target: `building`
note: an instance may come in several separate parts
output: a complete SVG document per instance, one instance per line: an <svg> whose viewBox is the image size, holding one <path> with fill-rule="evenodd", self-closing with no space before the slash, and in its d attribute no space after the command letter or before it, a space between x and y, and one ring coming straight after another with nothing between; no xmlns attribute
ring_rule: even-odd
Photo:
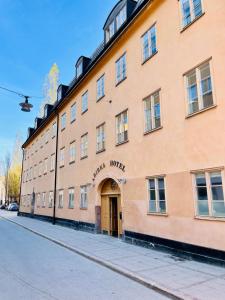
<svg viewBox="0 0 225 300"><path fill-rule="evenodd" d="M113 8L104 25L104 41L90 58L82 56L77 60L75 79L67 86L59 85L57 100L54 106L46 105L44 119L35 119L35 128L29 128L29 136L23 146L24 152L20 214L37 217L81 229L119 236L134 243L152 243L225 259L225 205L224 201L225 131L225 101L224 78L225 53L224 28L225 2L221 0L214 1L208 0L153 0L122 0Z"/></svg>
<svg viewBox="0 0 225 300"><path fill-rule="evenodd" d="M5 202L5 187L4 180L5 182L4 176L0 176L0 204L4 204Z"/></svg>

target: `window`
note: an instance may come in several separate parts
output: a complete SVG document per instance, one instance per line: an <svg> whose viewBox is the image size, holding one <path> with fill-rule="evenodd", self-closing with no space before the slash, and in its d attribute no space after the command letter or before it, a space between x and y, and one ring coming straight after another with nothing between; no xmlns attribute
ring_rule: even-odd
<svg viewBox="0 0 225 300"><path fill-rule="evenodd" d="M82 95L82 113L86 112L88 109L88 90L86 93Z"/></svg>
<svg viewBox="0 0 225 300"><path fill-rule="evenodd" d="M97 152L101 152L101 151L105 150L105 124L101 124L103 125L98 126L96 130L96 150Z"/></svg>
<svg viewBox="0 0 225 300"><path fill-rule="evenodd" d="M63 208L63 198L64 194L63 190L60 190L59 193L59 197L58 208Z"/></svg>
<svg viewBox="0 0 225 300"><path fill-rule="evenodd" d="M225 207L223 187L223 183L221 171L216 172L203 172L195 174L196 193L197 207L197 212L196 212L198 216L225 217Z"/></svg>
<svg viewBox="0 0 225 300"><path fill-rule="evenodd" d="M53 171L55 168L55 154L52 154L51 156L50 167L50 171Z"/></svg>
<svg viewBox="0 0 225 300"><path fill-rule="evenodd" d="M116 26L117 30L119 29L126 20L127 16L126 7L125 5L120 11L116 18Z"/></svg>
<svg viewBox="0 0 225 300"><path fill-rule="evenodd" d="M60 167L63 167L65 164L65 148L61 148L63 149L60 149L60 164L59 162Z"/></svg>
<svg viewBox="0 0 225 300"><path fill-rule="evenodd" d="M157 52L156 43L156 27L155 25L149 29L143 36L142 38L143 50L143 62L144 62L150 58L153 55Z"/></svg>
<svg viewBox="0 0 225 300"><path fill-rule="evenodd" d="M30 180L34 179L33 178L33 168L31 166L30 171Z"/></svg>
<svg viewBox="0 0 225 300"><path fill-rule="evenodd" d="M39 162L39 178L42 174L42 162Z"/></svg>
<svg viewBox="0 0 225 300"><path fill-rule="evenodd" d="M86 134L82 136L81 139L81 158L86 158L88 155L88 134Z"/></svg>
<svg viewBox="0 0 225 300"><path fill-rule="evenodd" d="M69 191L69 208L72 209L74 208L74 188L70 188Z"/></svg>
<svg viewBox="0 0 225 300"><path fill-rule="evenodd" d="M57 127L56 121L54 124L53 122L52 129L52 137L53 139L56 135Z"/></svg>
<svg viewBox="0 0 225 300"><path fill-rule="evenodd" d="M188 114L192 114L199 111L214 105L213 96L212 85L210 67L210 62L206 62L195 69L186 74L186 85L187 89L188 107Z"/></svg>
<svg viewBox="0 0 225 300"><path fill-rule="evenodd" d="M64 113L61 117L61 130L64 130L66 127L66 113Z"/></svg>
<svg viewBox="0 0 225 300"><path fill-rule="evenodd" d="M49 194L49 203L48 207L51 208L53 207L54 194L53 191L50 191Z"/></svg>
<svg viewBox="0 0 225 300"><path fill-rule="evenodd" d="M47 145L49 138L49 129L48 129L45 134L45 142Z"/></svg>
<svg viewBox="0 0 225 300"><path fill-rule="evenodd" d="M44 161L44 168L43 173L46 174L47 174L48 166L48 159L47 157Z"/></svg>
<svg viewBox="0 0 225 300"><path fill-rule="evenodd" d="M118 84L119 83L125 79L126 79L126 54L124 54L116 63L116 84Z"/></svg>
<svg viewBox="0 0 225 300"><path fill-rule="evenodd" d="M116 138L117 144L123 143L127 141L128 141L128 111L124 111L116 117Z"/></svg>
<svg viewBox="0 0 225 300"><path fill-rule="evenodd" d="M105 76L103 75L102 77L98 79L97 84L97 100L102 99L100 98L104 97L105 93L104 88L105 90Z"/></svg>
<svg viewBox="0 0 225 300"><path fill-rule="evenodd" d="M76 147L75 142L72 142L70 145L69 151L70 163L75 162L76 154Z"/></svg>
<svg viewBox="0 0 225 300"><path fill-rule="evenodd" d="M83 71L83 65L82 60L77 66L76 70L77 72L77 78L81 76Z"/></svg>
<svg viewBox="0 0 225 300"><path fill-rule="evenodd" d="M76 103L75 103L71 106L70 113L70 121L71 123L75 121L76 119Z"/></svg>
<svg viewBox="0 0 225 300"><path fill-rule="evenodd" d="M203 11L202 6L202 1L200 0L180 0L181 9L182 15L182 19L183 27L187 26L189 24L193 21L198 17L202 15Z"/></svg>
<svg viewBox="0 0 225 300"><path fill-rule="evenodd" d="M152 213L166 213L166 209L165 190L165 186L164 179L163 177L159 177L157 178L152 178L148 179L148 183L149 199L149 212Z"/></svg>
<svg viewBox="0 0 225 300"><path fill-rule="evenodd" d="M83 186L81 186L80 191L80 208L82 209L86 209L88 208L88 204L87 189L87 185Z"/></svg>
<svg viewBox="0 0 225 300"><path fill-rule="evenodd" d="M37 165L34 165L33 175L33 179L36 179L37 175Z"/></svg>
<svg viewBox="0 0 225 300"><path fill-rule="evenodd" d="M37 195L37 207L40 207L41 205L41 196L39 192Z"/></svg>
<svg viewBox="0 0 225 300"><path fill-rule="evenodd" d="M44 191L42 194L42 208L45 208L46 202L46 194Z"/></svg>
<svg viewBox="0 0 225 300"><path fill-rule="evenodd" d="M116 22L112 21L109 26L107 30L106 31L106 42L107 42L111 39L115 32L115 23Z"/></svg>
<svg viewBox="0 0 225 300"><path fill-rule="evenodd" d="M155 129L160 127L161 126L160 107L160 95L159 91L144 99L144 109L145 121L144 128L145 132L147 132Z"/></svg>

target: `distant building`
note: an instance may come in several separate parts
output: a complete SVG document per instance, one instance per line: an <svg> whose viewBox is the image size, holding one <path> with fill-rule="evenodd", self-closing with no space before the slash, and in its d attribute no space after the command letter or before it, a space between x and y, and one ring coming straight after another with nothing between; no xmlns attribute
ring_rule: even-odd
<svg viewBox="0 0 225 300"><path fill-rule="evenodd" d="M56 105L45 107L45 115L43 119L36 118L35 128L30 128L28 138L24 144L23 178L22 185L20 213L28 216L32 215L83 229L121 237L128 241L145 245L153 243L203 254L225 257L225 204L224 200L225 132L225 41L225 0L138 0L122 0L113 8L104 25L104 40L91 58L81 56L75 65L76 76L68 86L59 85Z"/></svg>

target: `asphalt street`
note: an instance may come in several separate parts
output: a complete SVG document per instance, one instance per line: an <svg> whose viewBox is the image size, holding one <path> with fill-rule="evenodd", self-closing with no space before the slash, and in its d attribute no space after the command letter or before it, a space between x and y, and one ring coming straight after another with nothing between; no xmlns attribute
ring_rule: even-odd
<svg viewBox="0 0 225 300"><path fill-rule="evenodd" d="M80 299L78 300L101 299L107 300L116 299L126 299L133 300L137 299L160 300L164 300L169 299L164 296L137 283L123 276L93 262L47 240L1 218L0 220L0 300L44 300L48 299L67 300Z"/></svg>

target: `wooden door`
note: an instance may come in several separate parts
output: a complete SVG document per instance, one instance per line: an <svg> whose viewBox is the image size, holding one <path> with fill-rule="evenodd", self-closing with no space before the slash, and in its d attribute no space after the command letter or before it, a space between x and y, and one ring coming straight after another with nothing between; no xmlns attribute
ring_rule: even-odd
<svg viewBox="0 0 225 300"><path fill-rule="evenodd" d="M101 201L101 229L102 233L105 233L110 234L110 212L109 201L109 197L107 196L102 196Z"/></svg>

